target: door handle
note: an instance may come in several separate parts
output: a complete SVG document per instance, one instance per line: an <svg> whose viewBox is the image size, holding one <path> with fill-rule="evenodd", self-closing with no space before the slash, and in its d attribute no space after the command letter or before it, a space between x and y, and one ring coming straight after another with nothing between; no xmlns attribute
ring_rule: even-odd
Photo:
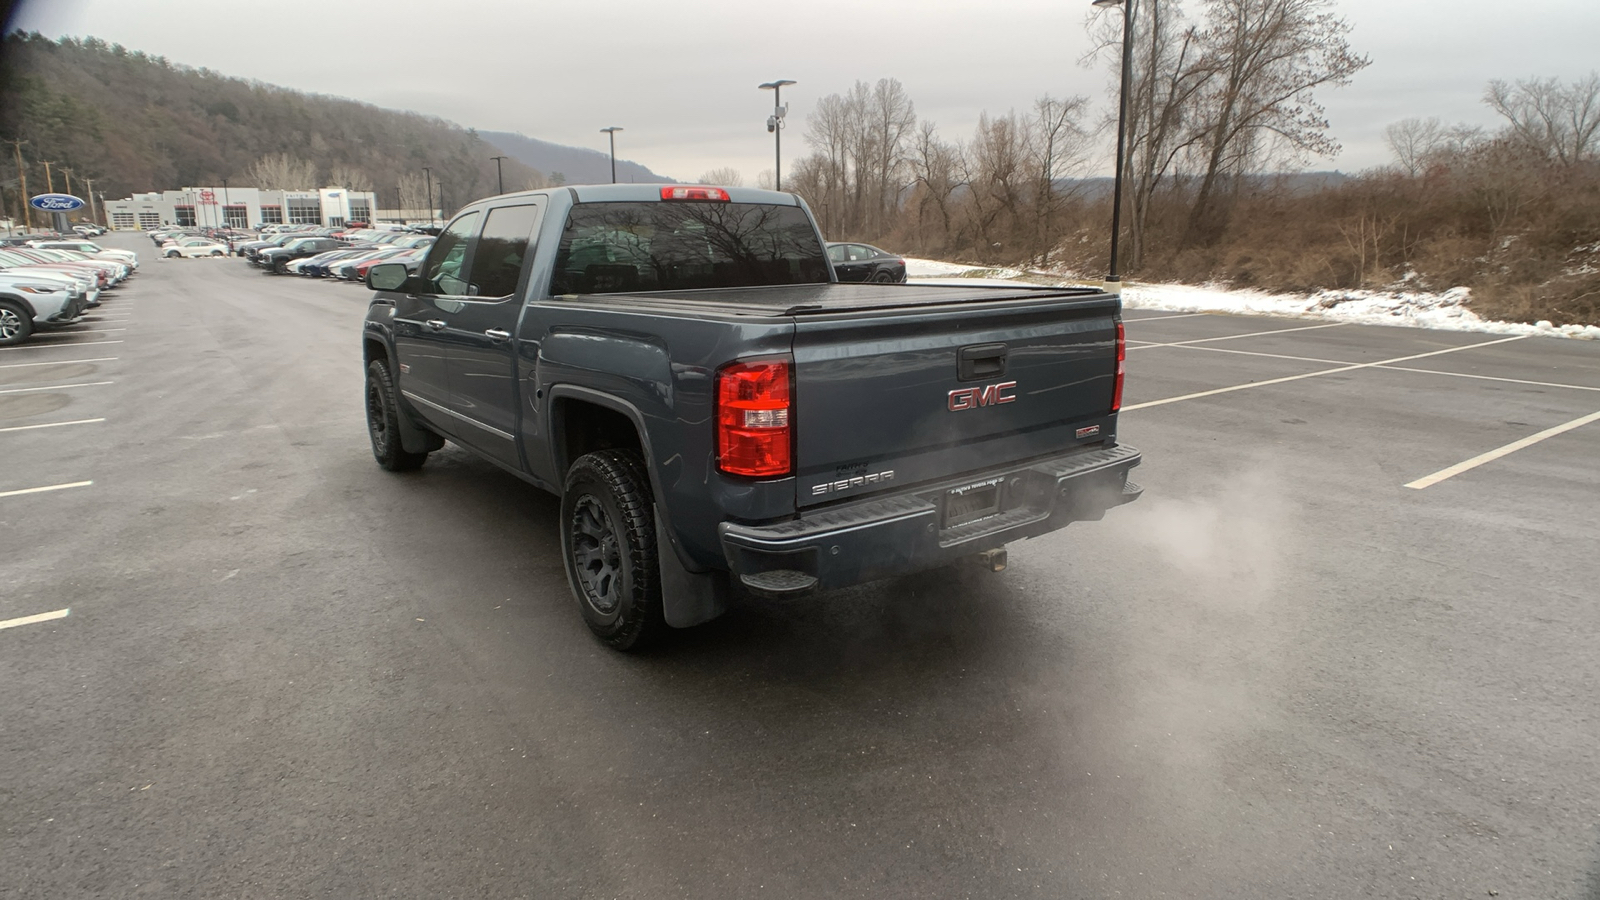
<svg viewBox="0 0 1600 900"><path fill-rule="evenodd" d="M441 332L446 328L447 324L444 320L436 320L428 320L424 322L424 326L429 330L435 332Z"/></svg>
<svg viewBox="0 0 1600 900"><path fill-rule="evenodd" d="M485 330L484 334L488 337L495 343L502 343L510 339L511 333L505 330L494 328Z"/></svg>

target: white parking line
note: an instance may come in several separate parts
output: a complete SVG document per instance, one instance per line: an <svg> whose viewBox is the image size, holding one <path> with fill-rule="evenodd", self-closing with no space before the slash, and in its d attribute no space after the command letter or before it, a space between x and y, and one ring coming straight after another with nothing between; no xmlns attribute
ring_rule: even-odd
<svg viewBox="0 0 1600 900"><path fill-rule="evenodd" d="M70 608L35 615L5 620L0 620L0 630L64 618L69 614Z"/></svg>
<svg viewBox="0 0 1600 900"><path fill-rule="evenodd" d="M1235 339L1264 336L1330 328L1343 326L1348 323L1339 322L1300 327L1231 335L1183 341L1154 343L1146 343L1142 346L1133 349L1147 349L1153 347L1181 347L1199 344Z"/></svg>
<svg viewBox="0 0 1600 900"><path fill-rule="evenodd" d="M93 485L93 481L82 481L41 487L0 492L0 498L56 491Z"/></svg>
<svg viewBox="0 0 1600 900"><path fill-rule="evenodd" d="M88 424L104 422L105 418L97 418L50 423L22 426L0 427L0 433L48 428L82 424Z"/></svg>
<svg viewBox="0 0 1600 900"><path fill-rule="evenodd" d="M1196 313L1167 315L1163 316L1145 317L1124 317L1124 323L1168 320L1213 315L1210 313L1198 312Z"/></svg>
<svg viewBox="0 0 1600 900"><path fill-rule="evenodd" d="M1411 489L1421 490L1468 471L1550 438L1600 420L1600 412L1596 412L1553 427L1480 455L1404 485Z"/></svg>
<svg viewBox="0 0 1600 900"><path fill-rule="evenodd" d="M115 340L106 340L77 342L69 345L63 344L27 345L5 348L3 352L8 353L29 350L56 349L62 346L82 346L112 344L118 344L126 342L120 338Z"/></svg>
<svg viewBox="0 0 1600 900"><path fill-rule="evenodd" d="M0 390L0 394L10 394L28 392L56 390L70 388L111 385L113 381L102 381L104 382L80 383L8 389Z"/></svg>
<svg viewBox="0 0 1600 900"><path fill-rule="evenodd" d="M1377 367L1402 362L1526 339L1529 335L1518 335L1512 337L1460 346L1441 350L1373 362L1340 366L1335 368L1204 391L1123 407L1121 412L1126 412L1249 389L1285 383L1327 375Z"/></svg>
<svg viewBox="0 0 1600 900"><path fill-rule="evenodd" d="M0 365L0 369L8 368L42 366L49 365L62 365L76 363L86 363L106 361L115 361L119 358L111 357L109 358L97 358L73 360L50 361L40 362L6 364Z"/></svg>
<svg viewBox="0 0 1600 900"><path fill-rule="evenodd" d="M123 332L129 329L125 328L113 328L111 329L85 329L45 331L36 333L35 338L70 336L84 334L89 334Z"/></svg>
<svg viewBox="0 0 1600 900"><path fill-rule="evenodd" d="M1378 364L1374 367L1392 371L1445 376L1544 387L1600 392L1600 387L1574 384L1546 382L1466 373L1431 370L1403 366ZM1339 365L1349 364L1347 360L1339 360L1270 353L1204 346L1190 346L1183 349L1188 349L1230 354Z"/></svg>

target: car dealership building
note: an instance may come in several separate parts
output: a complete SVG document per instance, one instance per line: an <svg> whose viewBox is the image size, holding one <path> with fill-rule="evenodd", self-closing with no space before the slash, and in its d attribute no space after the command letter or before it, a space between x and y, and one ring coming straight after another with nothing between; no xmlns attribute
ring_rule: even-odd
<svg viewBox="0 0 1600 900"><path fill-rule="evenodd" d="M108 224L114 230L146 230L163 226L253 228L270 224L306 224L336 227L354 221L371 222L376 205L376 194L335 187L301 191L263 190L251 187L194 187L165 192L136 194L124 200L107 201L104 208Z"/></svg>

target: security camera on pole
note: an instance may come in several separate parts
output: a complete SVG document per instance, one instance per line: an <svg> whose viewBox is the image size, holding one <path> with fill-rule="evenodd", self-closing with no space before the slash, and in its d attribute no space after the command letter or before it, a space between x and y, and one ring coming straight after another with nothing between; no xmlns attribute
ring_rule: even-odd
<svg viewBox="0 0 1600 900"><path fill-rule="evenodd" d="M767 130L775 136L775 154L774 189L781 191L781 132L785 126L787 106L780 103L782 87L797 84L794 80L781 79L759 85L759 89L774 91L774 111L767 121Z"/></svg>

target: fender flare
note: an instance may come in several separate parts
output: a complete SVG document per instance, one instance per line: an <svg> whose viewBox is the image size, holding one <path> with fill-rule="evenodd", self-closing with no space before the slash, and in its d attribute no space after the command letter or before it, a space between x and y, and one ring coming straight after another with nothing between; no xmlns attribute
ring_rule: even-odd
<svg viewBox="0 0 1600 900"><path fill-rule="evenodd" d="M726 572L693 568L686 564L670 527L666 501L642 412L630 402L609 393L574 385L559 384L548 389L546 407L543 411L547 449L559 485L564 482L565 468L560 464L573 462L563 459L559 447L565 435L556 431L555 410L559 399L581 400L621 414L632 423L639 438L651 484L657 542L657 552L664 616L669 627L684 628L710 621L725 612L729 604L729 580ZM670 552L662 552L663 537Z"/></svg>

